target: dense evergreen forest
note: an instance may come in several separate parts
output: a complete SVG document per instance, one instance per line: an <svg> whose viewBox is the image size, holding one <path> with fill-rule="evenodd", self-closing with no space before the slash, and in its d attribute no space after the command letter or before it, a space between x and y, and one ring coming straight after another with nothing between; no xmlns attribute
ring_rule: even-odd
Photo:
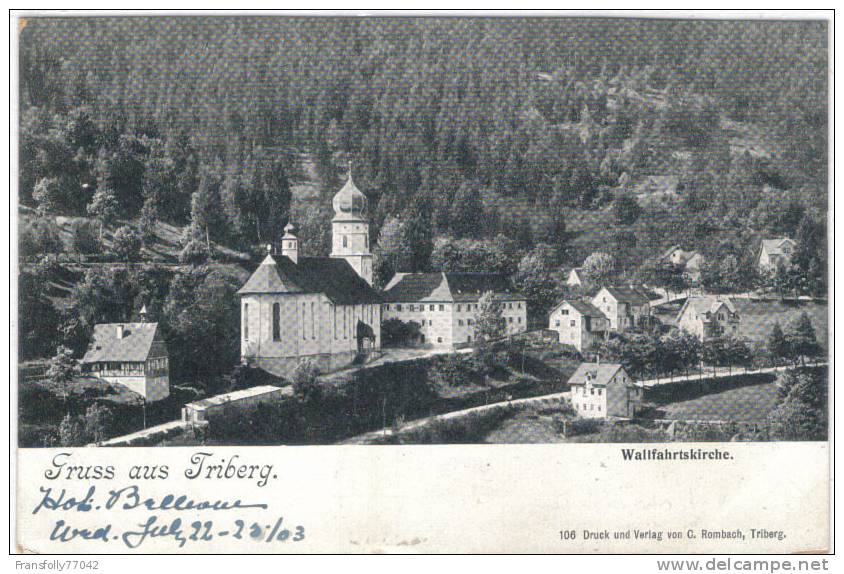
<svg viewBox="0 0 844 574"><path fill-rule="evenodd" d="M291 213L294 186L315 174L325 199L338 188L351 161L356 184L370 197L380 283L396 271L436 269L496 270L510 274L540 312L559 294L560 272L593 254L595 279L659 279L660 270L646 264L672 243L710 255L703 277L711 291L745 289L754 278L750 258L762 237L797 236L803 247L791 282L816 293L825 291L828 101L828 30L825 22L636 20L630 19L134 17L130 18L30 18L20 30L19 202L37 214L21 227L20 255L33 256L56 250L48 219L55 215L92 217L100 229L78 231L73 248L95 252L106 228L118 219L131 224L115 234L114 250L131 254L155 225L163 222L184 228L183 264L214 257L212 244L245 250L278 238ZM326 251L326 201L297 216L304 248L314 254ZM670 179L668 193L650 194L648 184ZM107 319L109 313L91 313L88 322Z"/></svg>

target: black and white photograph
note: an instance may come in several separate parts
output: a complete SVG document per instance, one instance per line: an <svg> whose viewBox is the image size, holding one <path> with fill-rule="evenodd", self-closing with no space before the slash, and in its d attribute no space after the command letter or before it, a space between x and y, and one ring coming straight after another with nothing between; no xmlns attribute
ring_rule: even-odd
<svg viewBox="0 0 844 574"><path fill-rule="evenodd" d="M180 447L179 452L215 453L218 447L337 446L352 454L408 446L553 445L562 457L583 445L632 445L623 458L659 457L676 448L771 443L828 443L832 288L830 141L831 13L755 19L717 12L684 19L667 11L659 18L620 14L374 14L320 13L25 13L11 16L16 41L13 170L13 368L18 451L78 452L79 446L104 459L121 447Z"/></svg>

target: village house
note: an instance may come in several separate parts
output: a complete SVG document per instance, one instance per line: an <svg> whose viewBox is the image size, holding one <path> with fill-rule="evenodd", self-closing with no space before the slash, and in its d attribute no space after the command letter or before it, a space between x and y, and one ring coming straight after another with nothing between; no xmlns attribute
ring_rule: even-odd
<svg viewBox="0 0 844 574"><path fill-rule="evenodd" d="M312 359L322 371L336 370L380 348L381 307L379 294L372 288L372 256L369 250L369 230L366 218L367 199L356 187L350 175L346 183L333 199L334 217L332 221L332 252L330 257L299 257L299 241L291 224L286 225L280 252L275 258L270 252L239 292L241 300L241 355L244 362L261 368L277 376L288 377L303 359Z"/></svg>
<svg viewBox="0 0 844 574"><path fill-rule="evenodd" d="M643 288L632 287L604 287L592 298L592 304L596 307L608 318L611 329L621 332L627 331L638 327L642 319L650 316L650 307L648 295Z"/></svg>
<svg viewBox="0 0 844 574"><path fill-rule="evenodd" d="M582 286L584 281L582 274L582 268L573 268L568 274L566 282L569 287L578 287Z"/></svg>
<svg viewBox="0 0 844 574"><path fill-rule="evenodd" d="M574 346L578 351L583 352L593 347L597 343L606 339L610 328L609 320L600 310L589 302L580 300L563 300L553 308L549 316L549 329L558 333L560 343Z"/></svg>
<svg viewBox="0 0 844 574"><path fill-rule="evenodd" d="M675 245L662 254L661 260L667 261L677 267L682 268L685 274L692 280L697 281L700 279L700 268L703 261L703 257L698 251L686 251Z"/></svg>
<svg viewBox="0 0 844 574"><path fill-rule="evenodd" d="M706 297L689 297L678 313L676 321L678 328L682 329L697 336L701 341L724 336L738 336L741 318L732 302L728 298Z"/></svg>
<svg viewBox="0 0 844 574"><path fill-rule="evenodd" d="M436 347L457 348L471 344L475 339L475 326L479 309L479 300L484 292L492 291L501 302L507 335L524 332L527 328L526 298L511 288L505 277L497 274L437 272L433 273L397 273L384 289L383 320L396 319L406 322L414 322L420 325L420 343Z"/></svg>
<svg viewBox="0 0 844 574"><path fill-rule="evenodd" d="M643 387L636 384L620 364L604 364L599 363L582 363L568 381L571 391L571 404L579 416L587 418L633 418L641 408L643 397Z"/></svg>
<svg viewBox="0 0 844 574"><path fill-rule="evenodd" d="M786 237L777 239L766 239L762 241L758 258L758 266L761 271L766 272L777 268L790 262L796 247L796 242L789 238Z"/></svg>
<svg viewBox="0 0 844 574"><path fill-rule="evenodd" d="M158 323L146 323L146 311L141 309L142 322L99 324L95 325L91 342L81 362L83 372L87 373L113 384L121 384L151 402L161 400L169 397L169 358L167 348L158 328Z"/></svg>

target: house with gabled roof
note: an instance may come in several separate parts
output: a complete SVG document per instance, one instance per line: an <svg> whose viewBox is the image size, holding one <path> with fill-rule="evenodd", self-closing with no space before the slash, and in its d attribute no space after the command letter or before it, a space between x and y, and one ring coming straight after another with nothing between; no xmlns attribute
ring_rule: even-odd
<svg viewBox="0 0 844 574"><path fill-rule="evenodd" d="M581 364L568 381L570 388L572 405L577 414L586 418L633 418L641 408L644 392L643 387L635 382L620 364L610 363L590 362Z"/></svg>
<svg viewBox="0 0 844 574"><path fill-rule="evenodd" d="M692 297L688 298L678 313L676 321L678 328L682 329L697 336L701 341L726 336L739 336L741 318L732 301L728 298L708 296L706 297Z"/></svg>
<svg viewBox="0 0 844 574"><path fill-rule="evenodd" d="M560 302L549 312L549 330L557 332L560 343L574 346L580 352L586 351L607 338L610 328L609 320L601 311L590 302L577 299L568 299Z"/></svg>
<svg viewBox="0 0 844 574"><path fill-rule="evenodd" d="M169 396L169 355L157 323L148 323L144 321L145 313L141 312L142 322L112 323L95 325L93 335L81 363L82 371L111 383L123 385L151 402L164 399Z"/></svg>
<svg viewBox="0 0 844 574"><path fill-rule="evenodd" d="M791 260L797 245L795 241L787 237L773 239L763 239L761 243L759 254L757 258L758 266L761 271L769 271L783 265L787 265Z"/></svg>
<svg viewBox="0 0 844 574"><path fill-rule="evenodd" d="M472 344L476 340L475 331L480 297L487 291L492 292L501 302L506 335L510 335L527 331L527 299L512 287L503 275L492 273L433 272L429 273L397 273L384 288L382 312L383 320L397 319L404 322L414 322L420 326L420 343L430 346L456 348Z"/></svg>
<svg viewBox="0 0 844 574"><path fill-rule="evenodd" d="M324 372L346 366L380 348L381 297L372 287L372 256L369 250L369 230L365 218L367 199L355 186L350 176L346 184L335 197L333 202L335 213L332 223L332 252L330 257L299 257L299 240L291 223L286 226L279 253L270 252L238 292L241 300L241 355L243 362L256 366L280 377L289 377L301 360L310 359Z"/></svg>
<svg viewBox="0 0 844 574"><path fill-rule="evenodd" d="M699 280L700 276L700 268L703 261L703 257L698 251L687 251L682 249L677 245L673 245L660 256L660 260L669 262L676 267L682 268L685 274L692 280Z"/></svg>
<svg viewBox="0 0 844 574"><path fill-rule="evenodd" d="M610 286L601 288L599 292L592 298L591 303L596 307L608 318L611 329L621 332L636 328L644 317L650 317L650 296L645 288L636 286L622 287Z"/></svg>

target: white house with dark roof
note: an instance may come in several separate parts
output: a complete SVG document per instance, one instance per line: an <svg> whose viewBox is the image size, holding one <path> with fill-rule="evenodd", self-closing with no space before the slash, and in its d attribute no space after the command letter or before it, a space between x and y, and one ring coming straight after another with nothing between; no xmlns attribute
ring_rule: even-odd
<svg viewBox="0 0 844 574"><path fill-rule="evenodd" d="M641 408L643 397L643 387L636 384L620 364L582 363L568 381L570 388L572 405L577 414L586 418L633 418Z"/></svg>
<svg viewBox="0 0 844 574"><path fill-rule="evenodd" d="M609 319L596 307L587 301L573 299L571 300L563 300L552 309L549 315L549 329L558 333L560 343L574 346L577 350L582 352L591 348L596 344L606 339L610 329Z"/></svg>
<svg viewBox="0 0 844 574"><path fill-rule="evenodd" d="M461 347L472 343L475 339L475 325L479 308L478 300L485 291L492 291L498 297L503 307L503 316L507 335L524 332L527 328L526 298L511 287L504 276L488 273L465 273L438 272L434 273L397 273L384 288L382 314L383 320L396 319L406 322L415 322L420 325L421 343L437 347Z"/></svg>
<svg viewBox="0 0 844 574"><path fill-rule="evenodd" d="M676 321L678 328L682 329L697 336L701 341L726 336L739 336L741 318L730 298L710 297L689 297L678 313Z"/></svg>
<svg viewBox="0 0 844 574"><path fill-rule="evenodd" d="M609 320L611 329L621 332L635 328L642 318L650 315L650 299L648 294L643 288L635 287L603 287L592 299L591 303L601 311Z"/></svg>
<svg viewBox="0 0 844 574"><path fill-rule="evenodd" d="M775 239L764 239L761 243L759 255L757 259L760 271L769 271L783 265L789 264L796 248L796 241L786 237Z"/></svg>
<svg viewBox="0 0 844 574"><path fill-rule="evenodd" d="M81 362L83 371L113 384L120 384L139 394L150 402L164 399L169 396L169 355L164 341L160 334L157 323L138 322L126 323L96 324L87 350Z"/></svg>
<svg viewBox="0 0 844 574"><path fill-rule="evenodd" d="M371 286L372 272L368 225L366 221L367 200L350 178L334 199L333 246L331 257L300 257L298 253L299 244L292 225L286 226L279 255L268 254L238 293L241 299L241 357L245 363L254 365L278 376L288 377L303 359L312 359L323 372L340 368L380 347L381 308L379 295Z"/></svg>

